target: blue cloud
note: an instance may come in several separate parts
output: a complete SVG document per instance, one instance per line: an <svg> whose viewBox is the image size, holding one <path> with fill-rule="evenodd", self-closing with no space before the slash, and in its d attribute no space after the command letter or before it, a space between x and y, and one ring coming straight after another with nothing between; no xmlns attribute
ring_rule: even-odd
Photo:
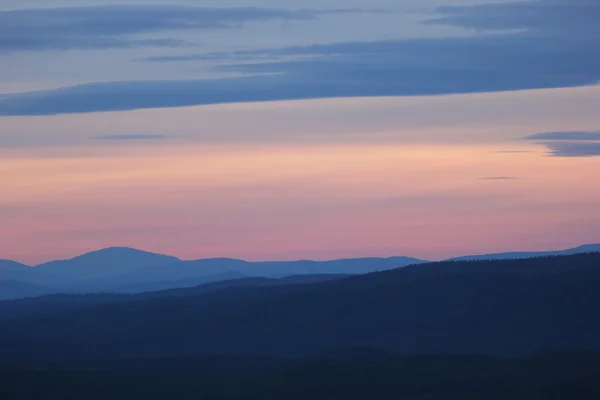
<svg viewBox="0 0 600 400"><path fill-rule="evenodd" d="M166 135L152 134L123 134L119 135L106 135L93 137L93 139L103 140L118 141L144 140L149 140L164 139L168 137Z"/></svg>
<svg viewBox="0 0 600 400"><path fill-rule="evenodd" d="M547 147L551 156L564 157L581 157L600 156L600 131L564 131L560 132L552 132L533 134L522 139L527 140L531 140L538 141L538 143Z"/></svg>
<svg viewBox="0 0 600 400"><path fill-rule="evenodd" d="M600 141L600 131L587 132L585 131L571 131L567 132L556 132L540 133L528 136L523 139L526 140L556 140L577 141L581 140L584 141Z"/></svg>
<svg viewBox="0 0 600 400"><path fill-rule="evenodd" d="M178 46L185 43L181 41L167 38L142 40L133 36L137 35L165 31L199 29L226 29L238 27L243 23L278 19L291 20L309 20L317 18L322 14L333 13L356 12L355 10L331 10L325 11L273 9L253 7L237 8L207 8L166 5L149 6L151 5L125 6L110 5L102 6L12 10L0 12L0 52L7 53L21 51L114 48L148 46Z"/></svg>
<svg viewBox="0 0 600 400"><path fill-rule="evenodd" d="M467 6L440 7L437 11L444 16L426 22L432 24L443 24L479 30L499 31L508 30L523 30L525 34L533 36L545 35L562 37L566 35L571 38L576 37L580 39L598 39L600 35L600 3L596 0L535 0L526 1L486 4Z"/></svg>
<svg viewBox="0 0 600 400"><path fill-rule="evenodd" d="M551 155L558 157L585 157L600 156L600 142L559 142L555 142L542 143L547 146Z"/></svg>
<svg viewBox="0 0 600 400"><path fill-rule="evenodd" d="M0 115L36 115L185 106L220 103L337 97L447 94L566 87L594 84L600 80L600 51L596 41L590 39L600 31L597 27L585 23L581 26L571 19L587 13L594 15L598 7L583 0L575 0L572 7L575 11L564 13L563 18L569 19L557 28L555 21L567 5L566 0L547 0L532 2L510 3L483 6L446 8L439 10L446 16L426 23L450 24L490 29L528 28L524 32L497 33L458 38L451 38L354 42L273 49L155 58L148 61L189 61L207 59L229 61L214 68L218 71L239 73L244 77L207 80L137 82L112 82L75 86L53 90L0 96ZM510 14L509 10L515 13L513 25L507 21L500 23L493 15L504 21ZM537 12L535 19L528 10L532 7Z"/></svg>

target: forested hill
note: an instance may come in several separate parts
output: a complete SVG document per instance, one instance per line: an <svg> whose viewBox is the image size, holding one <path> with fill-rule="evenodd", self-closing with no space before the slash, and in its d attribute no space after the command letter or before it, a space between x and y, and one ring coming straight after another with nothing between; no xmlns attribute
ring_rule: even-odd
<svg viewBox="0 0 600 400"><path fill-rule="evenodd" d="M461 353L517 356L555 349L600 349L600 290L600 253L534 259L430 263L315 284L236 288L196 295L152 299L50 313L28 318L11 319L0 322L0 358L5 361L123 358L219 354L263 356L302 356L318 354L340 347L366 346L387 351L415 354L440 354Z"/></svg>

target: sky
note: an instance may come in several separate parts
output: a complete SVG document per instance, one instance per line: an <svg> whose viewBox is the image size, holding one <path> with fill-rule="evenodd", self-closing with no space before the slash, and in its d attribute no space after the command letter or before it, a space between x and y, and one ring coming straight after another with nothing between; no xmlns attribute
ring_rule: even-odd
<svg viewBox="0 0 600 400"><path fill-rule="evenodd" d="M111 246L134 247L184 258L231 257L253 260L326 259L353 257L405 255L433 260L468 254L506 251L559 249L600 241L600 113L600 3L596 0L333 0L329 1L251 0L226 1L180 0L0 0L0 257L34 264Z"/></svg>

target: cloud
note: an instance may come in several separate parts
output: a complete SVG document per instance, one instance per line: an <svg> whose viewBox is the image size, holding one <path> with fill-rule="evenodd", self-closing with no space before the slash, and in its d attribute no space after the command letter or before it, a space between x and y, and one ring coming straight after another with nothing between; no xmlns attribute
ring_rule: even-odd
<svg viewBox="0 0 600 400"><path fill-rule="evenodd" d="M523 139L526 140L556 140L579 141L579 140L586 141L600 141L600 131L591 132L579 131L573 131L569 132L556 132L540 133L528 136Z"/></svg>
<svg viewBox="0 0 600 400"><path fill-rule="evenodd" d="M558 157L585 157L600 156L600 142L548 142L543 144L547 146L551 155Z"/></svg>
<svg viewBox="0 0 600 400"><path fill-rule="evenodd" d="M496 177L490 177L482 178L480 179L487 180L515 180L519 179L515 177L503 176L498 176Z"/></svg>
<svg viewBox="0 0 600 400"><path fill-rule="evenodd" d="M108 135L92 137L93 139L104 140L127 141L136 140L150 140L163 139L168 137L166 135L150 134L123 134L121 135Z"/></svg>
<svg viewBox="0 0 600 400"><path fill-rule="evenodd" d="M530 153L533 151L525 150L502 150L500 151L493 151L493 153L500 154L519 154L526 153Z"/></svg>
<svg viewBox="0 0 600 400"><path fill-rule="evenodd" d="M425 22L431 24L443 24L483 31L522 30L531 35L540 35L561 36L566 35L580 39L597 39L600 35L600 3L596 0L538 0L534 1L525 1L453 7L442 7L437 10L444 16Z"/></svg>
<svg viewBox="0 0 600 400"><path fill-rule="evenodd" d="M531 140L538 141L538 143L547 147L551 156L564 157L581 157L600 156L600 131L565 131L561 132L552 132L533 134L522 139L527 140Z"/></svg>
<svg viewBox="0 0 600 400"><path fill-rule="evenodd" d="M217 29L228 29L238 27L244 23L266 21L278 19L289 20L309 20L318 18L322 14L357 12L356 10L329 10L323 11L274 9L253 7L233 8L208 8L166 5L109 5L105 6L73 7L38 9L25 9L0 12L0 24L2 28L0 38L0 53L23 51L116 48L148 46L180 46L186 42L169 38L157 39L139 39L136 35L178 30Z"/></svg>
<svg viewBox="0 0 600 400"><path fill-rule="evenodd" d="M213 69L218 72L235 73L243 77L184 81L112 82L75 86L53 90L0 96L0 115L37 115L199 105L237 102L370 96L426 95L570 87L594 84L600 81L600 49L595 41L590 39L600 28L584 23L585 29L571 19L595 14L597 7L580 0L573 2L574 11L562 13L562 17L570 22L563 22L560 28L553 26L562 9L573 3L562 0L540 1L446 8L440 10L444 16L428 23L468 26L476 24L480 29L505 29L526 26L526 31L477 35L468 37L353 42L224 53L186 54L178 56L146 59L153 62L206 60L223 61ZM495 21L495 16L504 21L510 11L515 12L513 23ZM538 13L535 19L528 14L531 7ZM310 13L297 18L315 17ZM553 36L539 32L554 32Z"/></svg>

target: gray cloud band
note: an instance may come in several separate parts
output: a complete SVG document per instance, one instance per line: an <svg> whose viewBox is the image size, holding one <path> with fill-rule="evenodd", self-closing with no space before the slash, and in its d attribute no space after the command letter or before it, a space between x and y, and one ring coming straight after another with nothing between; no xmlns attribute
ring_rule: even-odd
<svg viewBox="0 0 600 400"><path fill-rule="evenodd" d="M541 0L439 9L442 17L425 22L429 24L445 24L494 32L468 37L343 43L226 53L188 54L172 57L155 57L145 61L158 62L191 62L208 57L221 63L213 68L218 72L241 73L244 77L185 81L111 82L74 86L51 90L0 96L0 115L40 115L171 107L238 102L343 97L447 94L567 87L595 84L600 80L600 49L597 44L600 33L600 17L600 2L583 0ZM239 9L210 17L189 16L197 23L225 27L233 21L267 18L314 18L316 14L306 11L297 12L254 9ZM113 33L125 34L149 28L142 24L137 27L113 27ZM159 19L161 27L172 24ZM265 57L276 60L265 62Z"/></svg>

